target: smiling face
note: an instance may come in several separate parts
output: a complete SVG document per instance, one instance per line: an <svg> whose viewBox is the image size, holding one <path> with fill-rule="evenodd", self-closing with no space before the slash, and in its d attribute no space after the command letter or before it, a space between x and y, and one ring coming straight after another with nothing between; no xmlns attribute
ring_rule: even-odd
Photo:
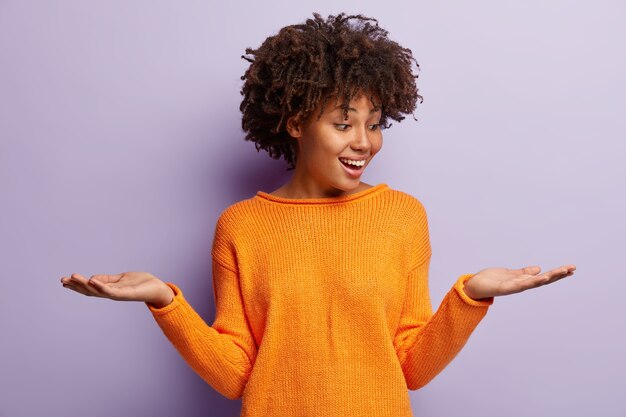
<svg viewBox="0 0 626 417"><path fill-rule="evenodd" d="M380 106L375 107L370 100L368 95L361 94L350 102L346 120L340 103L336 103L334 99L329 100L320 119L317 119L319 112L314 112L308 120L300 123L290 118L287 124L287 130L297 143L297 157L295 171L290 183L283 187L284 195L289 195L295 198L313 198L334 197L354 193L368 187L360 181L361 175L373 157L378 153L382 146L382 134L380 125L381 113Z"/></svg>

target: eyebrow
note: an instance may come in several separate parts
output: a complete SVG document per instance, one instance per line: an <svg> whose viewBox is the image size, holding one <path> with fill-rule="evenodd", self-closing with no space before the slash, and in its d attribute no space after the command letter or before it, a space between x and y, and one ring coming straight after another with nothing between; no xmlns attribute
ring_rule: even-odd
<svg viewBox="0 0 626 417"><path fill-rule="evenodd" d="M375 107L370 110L370 114L380 111L380 107ZM353 112L357 113L358 111L354 108L349 107L348 110L349 112ZM336 111L338 109L342 109L344 108L340 105L336 107L335 107L334 111Z"/></svg>

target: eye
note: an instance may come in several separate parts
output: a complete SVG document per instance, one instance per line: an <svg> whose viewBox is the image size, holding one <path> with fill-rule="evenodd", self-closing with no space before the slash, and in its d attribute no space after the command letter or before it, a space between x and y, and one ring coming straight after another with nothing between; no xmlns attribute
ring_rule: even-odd
<svg viewBox="0 0 626 417"><path fill-rule="evenodd" d="M369 126L370 130L374 131L382 128L381 124L379 122L378 124L374 124Z"/></svg>
<svg viewBox="0 0 626 417"><path fill-rule="evenodd" d="M347 124L334 124L334 125L338 130L345 131L350 126Z"/></svg>

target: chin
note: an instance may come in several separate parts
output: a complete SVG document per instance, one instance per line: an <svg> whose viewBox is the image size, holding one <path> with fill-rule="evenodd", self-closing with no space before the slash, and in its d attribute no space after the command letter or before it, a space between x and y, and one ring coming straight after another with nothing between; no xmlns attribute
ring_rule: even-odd
<svg viewBox="0 0 626 417"><path fill-rule="evenodd" d="M338 194L342 194L349 193L353 192L359 189L361 183L360 179L355 179L357 180L347 181L343 181L339 184L335 185L336 186L332 187L336 189Z"/></svg>

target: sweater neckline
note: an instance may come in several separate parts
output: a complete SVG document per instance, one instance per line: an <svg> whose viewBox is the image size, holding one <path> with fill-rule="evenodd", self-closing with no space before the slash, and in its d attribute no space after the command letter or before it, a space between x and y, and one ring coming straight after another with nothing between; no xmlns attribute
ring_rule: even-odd
<svg viewBox="0 0 626 417"><path fill-rule="evenodd" d="M279 197L263 191L257 191L256 196L255 197L272 202L286 204L334 204L360 200L383 191L389 188L386 183L380 183L361 191L346 195L334 197L310 198L303 198L299 199L293 198Z"/></svg>

